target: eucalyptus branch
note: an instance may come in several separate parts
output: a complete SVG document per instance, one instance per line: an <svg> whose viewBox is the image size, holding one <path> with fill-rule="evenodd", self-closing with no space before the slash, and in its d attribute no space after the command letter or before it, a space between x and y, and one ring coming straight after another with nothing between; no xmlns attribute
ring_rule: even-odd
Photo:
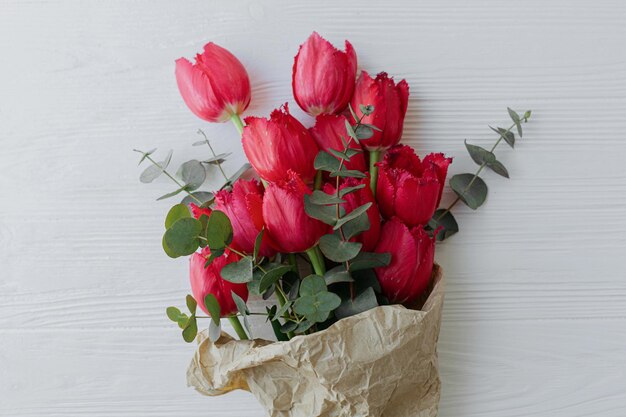
<svg viewBox="0 0 626 417"><path fill-rule="evenodd" d="M230 180L229 178L226 174L222 167L221 163L218 158L217 160L217 155L212 147L208 138L202 129L198 129L198 133L202 135L211 152L216 164L218 167L222 175L225 179L228 184Z"/></svg>

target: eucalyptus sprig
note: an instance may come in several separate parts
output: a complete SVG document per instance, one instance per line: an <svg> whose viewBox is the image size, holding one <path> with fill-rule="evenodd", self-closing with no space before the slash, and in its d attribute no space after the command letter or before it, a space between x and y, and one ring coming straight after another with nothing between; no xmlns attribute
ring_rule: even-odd
<svg viewBox="0 0 626 417"><path fill-rule="evenodd" d="M519 137L523 136L522 124L527 123L532 114L529 109L521 116L511 108L507 108L509 116L514 123L507 128L495 127L488 126L498 135L498 139L489 151L482 147L464 142L471 159L480 166L474 174L466 173L454 175L449 182L451 189L456 193L457 197L448 207L438 209L429 223L429 227L433 230L437 230L437 240L444 240L458 232L458 224L450 211L460 200L474 211L485 202L488 192L488 188L484 180L479 176L486 166L498 175L509 178L508 170L495 156L494 151L503 140L513 149L516 139L513 128L515 128Z"/></svg>

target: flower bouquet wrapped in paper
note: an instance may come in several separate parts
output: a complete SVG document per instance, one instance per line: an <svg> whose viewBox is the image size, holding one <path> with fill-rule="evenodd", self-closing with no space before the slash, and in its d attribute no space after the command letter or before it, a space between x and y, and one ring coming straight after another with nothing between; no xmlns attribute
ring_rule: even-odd
<svg viewBox="0 0 626 417"><path fill-rule="evenodd" d="M184 341L200 343L188 371L188 383L204 395L220 395L239 388L252 392L272 417L393 417L436 416L440 392L437 347L444 293L443 270L434 263L435 245L459 231L451 210L460 200L474 210L484 203L488 188L479 174L486 168L507 178L507 170L493 153L502 140L512 146L531 114L508 110L513 123L507 128L492 128L498 139L490 150L466 142L467 151L479 167L476 173L455 174L448 182L456 197L446 208L439 208L451 159L438 152L419 157L411 147L400 144L409 98L409 85L384 73L372 76L363 70L358 75L355 49L346 40L345 51L339 50L315 32L300 48L293 66L292 87L296 103L315 119L308 128L290 113L287 102L267 117L240 117L251 101L250 81L242 63L227 50L209 42L193 63L181 57L176 63L176 78L183 100L195 115L209 122L233 122L241 136L244 151L250 163L228 176L221 164L229 155L215 153L206 135L193 145L208 145L212 157L184 162L175 175L168 171L172 152L159 162L153 158L155 151L140 152L151 164L141 175L141 182L150 182L165 173L178 187L160 199L186 194L167 214L162 242L166 254L173 258L189 256L191 293L186 299L186 311L168 306L166 315L180 327ZM250 316L264 316L276 340L253 339ZM219 191L200 191L209 174L217 171L225 178ZM228 318L239 339L235 339L221 330L221 318ZM254 309L248 298L265 299L265 307ZM199 332L199 322L208 328Z"/></svg>

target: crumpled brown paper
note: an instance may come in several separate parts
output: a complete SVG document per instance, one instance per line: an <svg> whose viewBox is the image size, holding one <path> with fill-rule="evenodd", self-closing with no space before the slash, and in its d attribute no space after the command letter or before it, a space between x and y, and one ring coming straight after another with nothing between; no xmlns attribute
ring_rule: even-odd
<svg viewBox="0 0 626 417"><path fill-rule="evenodd" d="M225 334L213 345L204 334L200 336L199 346L187 373L188 384L203 394L212 396L224 394L234 389L243 389L252 392L272 417L436 417L440 395L440 385L436 344L438 339L444 295L444 284L440 268L435 266L432 290L421 310L412 310L399 306L382 306L339 321L327 329L310 335L298 336L287 342L271 342L263 340L239 341Z"/></svg>

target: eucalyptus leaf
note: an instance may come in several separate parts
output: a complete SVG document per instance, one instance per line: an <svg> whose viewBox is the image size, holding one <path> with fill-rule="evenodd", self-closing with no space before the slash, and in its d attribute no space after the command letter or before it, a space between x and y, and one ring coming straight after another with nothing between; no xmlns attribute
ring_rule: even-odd
<svg viewBox="0 0 626 417"><path fill-rule="evenodd" d="M168 255L175 257L185 256L190 255L196 251L199 245L199 241L198 237L202 230L202 225L198 220L191 218L182 218L173 223L173 225L164 233L163 242L164 249Z"/></svg>
<svg viewBox="0 0 626 417"><path fill-rule="evenodd" d="M338 230L341 226L349 221L354 219L366 212L372 205L372 202L369 202L356 208L350 212L338 219L334 226L333 225L334 230Z"/></svg>
<svg viewBox="0 0 626 417"><path fill-rule="evenodd" d="M280 307L277 311L276 314L277 318L279 316L283 316L288 310L292 305L294 303L291 301L287 301L286 303L281 306Z"/></svg>
<svg viewBox="0 0 626 417"><path fill-rule="evenodd" d="M319 190L315 190L310 197L310 202L317 205L321 205L342 204L346 201L338 198L333 194L328 194L324 192Z"/></svg>
<svg viewBox="0 0 626 417"><path fill-rule="evenodd" d="M515 137L514 133L509 130L500 127L494 128L490 126L489 126L491 130L492 130L500 135L511 148L514 148L515 141Z"/></svg>
<svg viewBox="0 0 626 417"><path fill-rule="evenodd" d="M327 289L326 284L324 278L314 274L308 276L303 279L300 285L300 295L304 296L309 295L314 295L321 292L325 292Z"/></svg>
<svg viewBox="0 0 626 417"><path fill-rule="evenodd" d="M329 177L337 177L348 178L346 177L354 178L358 178L358 179L367 177L367 174L357 170L341 169L343 170L338 171L334 171L330 173Z"/></svg>
<svg viewBox="0 0 626 417"><path fill-rule="evenodd" d="M256 235L253 251L253 256L254 260L258 259L260 249L262 244L262 240L264 235L264 228L261 228L260 232Z"/></svg>
<svg viewBox="0 0 626 417"><path fill-rule="evenodd" d="M492 171L506 178L509 178L509 174L507 169L506 168L500 161L496 160L486 165L492 170Z"/></svg>
<svg viewBox="0 0 626 417"><path fill-rule="evenodd" d="M290 321L289 321L285 323L280 327L280 331L283 333L287 333L293 331L298 327L298 323Z"/></svg>
<svg viewBox="0 0 626 417"><path fill-rule="evenodd" d="M215 323L215 324L219 324L221 315L221 308L219 303L217 299L214 295L210 293L206 295L204 300L205 306L211 317L211 321Z"/></svg>
<svg viewBox="0 0 626 417"><path fill-rule="evenodd" d="M197 322L195 316L191 316L182 332L183 340L184 338L185 342L190 343L194 341L197 334Z"/></svg>
<svg viewBox="0 0 626 417"><path fill-rule="evenodd" d="M357 127L356 131L356 135L359 140L365 140L369 139L373 136L374 132L372 128L366 125L361 125Z"/></svg>
<svg viewBox="0 0 626 417"><path fill-rule="evenodd" d="M237 172L230 177L229 178L228 184L232 184L246 173L251 167L250 163L245 163L239 168Z"/></svg>
<svg viewBox="0 0 626 417"><path fill-rule="evenodd" d="M357 141L358 141L357 135L349 121L346 118L345 123L346 131L348 135L348 136Z"/></svg>
<svg viewBox="0 0 626 417"><path fill-rule="evenodd" d="M305 193L304 199L305 211L307 215L311 217L319 220L327 224L332 226L336 224L336 208L333 206L326 206L315 204L311 202L311 195L306 195Z"/></svg>
<svg viewBox="0 0 626 417"><path fill-rule="evenodd" d="M375 108L372 104L368 105L360 104L359 106L361 113L365 116L372 114L374 112Z"/></svg>
<svg viewBox="0 0 626 417"><path fill-rule="evenodd" d="M331 172L338 171L340 168L340 161L335 157L327 152L323 151L319 151L314 161L314 169Z"/></svg>
<svg viewBox="0 0 626 417"><path fill-rule="evenodd" d="M217 165L222 163L225 162L226 158L232 154L233 153L227 152L229 153L225 153L219 154L215 156L202 161L201 162L206 164Z"/></svg>
<svg viewBox="0 0 626 417"><path fill-rule="evenodd" d="M204 206L209 205L213 202L214 198L214 194L210 192L202 191L196 191L184 197L181 203L187 205L191 203Z"/></svg>
<svg viewBox="0 0 626 417"><path fill-rule="evenodd" d="M509 115L515 124L517 129L518 134L520 138L523 136L522 133L521 120L519 116L515 111L510 108L507 107L507 108Z"/></svg>
<svg viewBox="0 0 626 417"><path fill-rule="evenodd" d="M328 234L323 236L322 236L319 242L319 246L323 254L332 261L341 263L352 259L357 256L362 247L362 243L345 241L335 234Z"/></svg>
<svg viewBox="0 0 626 417"><path fill-rule="evenodd" d="M179 203L181 204L177 204L170 208L165 220L165 228L168 229L178 220L184 218L190 218L191 214L188 208L185 204Z"/></svg>
<svg viewBox="0 0 626 417"><path fill-rule="evenodd" d="M167 307L166 312L167 316L171 321L178 322L178 321L183 315L183 314L177 307L169 306L171 307Z"/></svg>
<svg viewBox="0 0 626 417"><path fill-rule="evenodd" d="M295 333L302 333L306 331L314 325L315 323L308 320L305 320L299 324L298 325L294 330Z"/></svg>
<svg viewBox="0 0 626 417"><path fill-rule="evenodd" d="M369 287L358 293L353 299L349 296L341 302L341 304L334 311L335 316L340 319L354 315L369 310L378 306L378 303L376 295L372 287Z"/></svg>
<svg viewBox="0 0 626 417"><path fill-rule="evenodd" d="M342 230L347 240L355 236L365 231L369 230L370 226L370 222L368 214L365 212L355 218L347 222L342 226Z"/></svg>
<svg viewBox="0 0 626 417"><path fill-rule="evenodd" d="M225 265L222 269L220 274L223 279L232 283L240 284L245 283L252 281L253 277L253 265L252 260L248 257L246 257L236 262Z"/></svg>
<svg viewBox="0 0 626 417"><path fill-rule="evenodd" d="M391 261L391 253L360 252L350 263L350 271L352 272L361 270L365 269L383 267L388 265Z"/></svg>
<svg viewBox="0 0 626 417"><path fill-rule="evenodd" d="M429 223L429 225L434 232L440 227L442 228L437 233L436 238L438 241L442 241L448 238L458 232L459 228L457 223L454 217L451 212L444 209L439 209L434 213L433 217Z"/></svg>
<svg viewBox="0 0 626 417"><path fill-rule="evenodd" d="M365 184L360 184L358 185L349 187L345 187L339 190L339 197L343 197L348 194L356 191L365 187L367 185Z"/></svg>
<svg viewBox="0 0 626 417"><path fill-rule="evenodd" d="M208 221L206 231L206 236L208 243L208 245L212 252L215 251L219 252L224 250L225 247L231 243L233 235L232 225L227 215L221 211L217 210L213 210Z"/></svg>
<svg viewBox="0 0 626 417"><path fill-rule="evenodd" d="M352 282L355 280L351 276L349 271L347 271L344 265L339 265L326 272L324 279L327 286L337 283L344 282Z"/></svg>
<svg viewBox="0 0 626 417"><path fill-rule="evenodd" d="M221 336L221 322L218 320L217 322L211 321L209 325L209 340L213 342L217 342Z"/></svg>
<svg viewBox="0 0 626 417"><path fill-rule="evenodd" d="M487 196L488 190L487 186L483 180L479 177L469 173L457 174L450 179L449 184L452 189L467 206L475 210L485 202Z"/></svg>
<svg viewBox="0 0 626 417"><path fill-rule="evenodd" d="M479 146L470 144L465 139L465 145L467 149L469 154L476 164L480 165L492 163L492 162L496 161L495 155L491 152Z"/></svg>
<svg viewBox="0 0 626 417"><path fill-rule="evenodd" d="M328 152L340 160L350 161L350 157L347 154L337 150L332 149L328 149Z"/></svg>
<svg viewBox="0 0 626 417"><path fill-rule="evenodd" d="M284 275L291 270L291 265L280 265L268 270L262 277L260 281L259 288L259 292L263 293L273 284Z"/></svg>
<svg viewBox="0 0 626 417"><path fill-rule="evenodd" d="M183 191L187 190L187 186L182 186L182 187L174 191L163 195L158 198L157 197L157 201L160 201L174 196L177 195Z"/></svg>
<svg viewBox="0 0 626 417"><path fill-rule="evenodd" d="M140 174L140 182L145 183L150 183L160 176L164 171L164 169L161 164L164 162L160 162L149 166Z"/></svg>
<svg viewBox="0 0 626 417"><path fill-rule="evenodd" d="M276 337L277 341L289 341L289 337L284 333L288 333L288 331L283 331L282 327L279 321L277 320L271 320L270 322L273 330ZM285 324L288 324L293 322L289 322ZM297 326L294 326L294 330L295 328Z"/></svg>
<svg viewBox="0 0 626 417"><path fill-rule="evenodd" d="M136 152L142 153L142 156L139 161L138 164L139 165L149 156L154 153L157 149L158 148L154 148L146 152L143 152L139 150L135 149L133 150Z"/></svg>
<svg viewBox="0 0 626 417"><path fill-rule="evenodd" d="M195 315L197 307L197 303L193 296L188 294L186 297L186 304L189 310L192 315Z"/></svg>
<svg viewBox="0 0 626 417"><path fill-rule="evenodd" d="M177 173L183 180L188 191L193 191L199 188L203 184L206 179L206 170L202 164L197 160L191 160L182 164L179 169Z"/></svg>

